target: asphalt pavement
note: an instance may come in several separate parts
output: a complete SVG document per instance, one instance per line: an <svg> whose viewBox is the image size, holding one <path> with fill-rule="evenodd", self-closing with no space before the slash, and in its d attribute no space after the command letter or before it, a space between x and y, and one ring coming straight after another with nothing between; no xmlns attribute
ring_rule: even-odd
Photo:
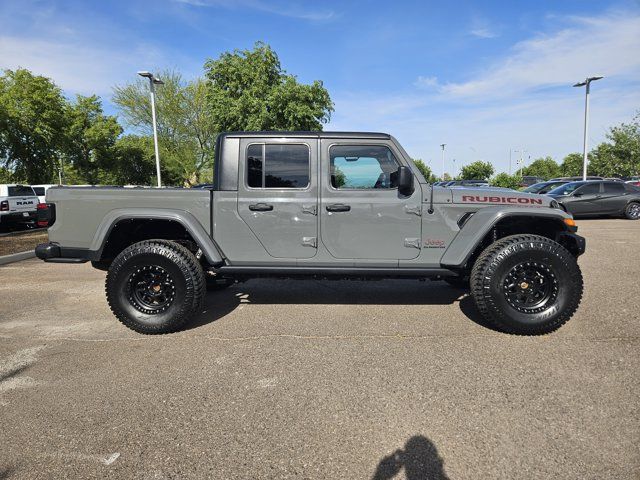
<svg viewBox="0 0 640 480"><path fill-rule="evenodd" d="M34 259L0 267L0 478L127 478L144 479L195 478L432 479L640 478L640 296L637 289L640 276L640 220L578 220L580 231L587 239L587 252L579 261L585 277L585 297L576 315L560 330L544 337L518 337L496 332L483 325L470 297L442 282L394 280L372 282L330 281L253 280L207 296L206 309L186 331L164 336L142 336L126 329L111 315L104 296L104 273L87 265L46 264Z"/></svg>

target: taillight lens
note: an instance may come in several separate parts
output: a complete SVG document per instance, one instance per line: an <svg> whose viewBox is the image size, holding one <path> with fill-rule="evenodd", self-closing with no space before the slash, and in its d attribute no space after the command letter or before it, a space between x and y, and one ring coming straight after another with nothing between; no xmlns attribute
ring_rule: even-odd
<svg viewBox="0 0 640 480"><path fill-rule="evenodd" d="M36 223L38 227L48 227L51 219L49 206L45 203L39 203L37 206L37 219Z"/></svg>
<svg viewBox="0 0 640 480"><path fill-rule="evenodd" d="M0 202L0 211L9 211L9 204L7 200Z"/></svg>

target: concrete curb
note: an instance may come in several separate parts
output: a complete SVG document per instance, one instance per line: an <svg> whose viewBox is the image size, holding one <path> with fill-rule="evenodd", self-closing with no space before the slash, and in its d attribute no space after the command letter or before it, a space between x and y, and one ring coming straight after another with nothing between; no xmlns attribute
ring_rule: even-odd
<svg viewBox="0 0 640 480"><path fill-rule="evenodd" d="M0 256L0 265L4 265L36 257L35 256L35 250L23 252L8 255Z"/></svg>

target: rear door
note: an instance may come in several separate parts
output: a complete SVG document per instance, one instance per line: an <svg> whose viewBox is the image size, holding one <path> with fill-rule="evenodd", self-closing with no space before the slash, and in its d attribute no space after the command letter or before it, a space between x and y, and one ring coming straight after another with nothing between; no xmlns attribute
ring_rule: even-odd
<svg viewBox="0 0 640 480"><path fill-rule="evenodd" d="M22 212L27 217L29 212L33 212L37 209L38 199L33 190L32 187L23 185L17 185L13 186L8 186L8 192L9 212Z"/></svg>
<svg viewBox="0 0 640 480"><path fill-rule="evenodd" d="M626 206L628 198L628 194L623 183L619 182L605 182L603 185L603 191L601 195L601 198L598 202L601 206L603 213L608 213L613 214L622 212Z"/></svg>
<svg viewBox="0 0 640 480"><path fill-rule="evenodd" d="M337 142L331 139L322 139L322 153L320 218L322 242L332 256L339 259L370 259L393 265L399 260L405 260L417 257L421 250L421 191L418 184L411 196L404 196L399 193L396 182L397 171L402 156L389 144L362 140Z"/></svg>
<svg viewBox="0 0 640 480"><path fill-rule="evenodd" d="M240 141L240 155L237 212L271 257L293 259L314 257L317 250L318 222L317 217L318 206L317 155L318 140L314 138L245 138Z"/></svg>

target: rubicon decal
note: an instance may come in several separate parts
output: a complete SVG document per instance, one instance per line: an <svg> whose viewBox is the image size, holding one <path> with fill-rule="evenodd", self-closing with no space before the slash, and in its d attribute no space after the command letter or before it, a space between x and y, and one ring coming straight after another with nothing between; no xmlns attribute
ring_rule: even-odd
<svg viewBox="0 0 640 480"><path fill-rule="evenodd" d="M462 195L462 202L477 203L506 203L510 204L533 205L543 205L543 200L538 198L518 197L511 197L489 196L467 195Z"/></svg>

